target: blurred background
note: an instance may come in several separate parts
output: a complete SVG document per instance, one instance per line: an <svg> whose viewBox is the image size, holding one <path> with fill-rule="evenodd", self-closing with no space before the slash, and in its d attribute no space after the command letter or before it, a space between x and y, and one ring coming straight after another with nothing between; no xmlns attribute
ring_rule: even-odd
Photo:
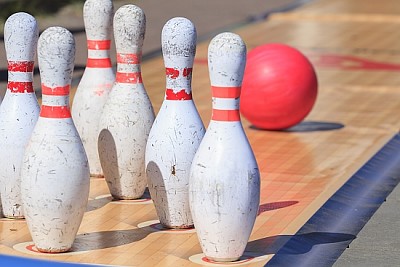
<svg viewBox="0 0 400 267"><path fill-rule="evenodd" d="M152 0L114 0L114 11L124 4L135 4L142 8L146 15L146 34L143 49L143 60L160 55L161 51L161 30L165 23L170 19L177 16L182 16L188 18L196 25L198 36L198 42L206 40L221 32L231 30L251 22L266 19L270 13L291 10L311 0L249 0L243 1L215 0L170 0L166 1ZM7 62L4 48L3 33L4 23L11 14L22 11L29 13L37 19L41 31L51 26L62 26L73 32L76 42L76 50L75 67L72 85L77 85L85 67L87 55L86 39L83 20L83 8L84 0L0 0L0 31L1 35L0 46L0 98L4 95L6 89L7 75ZM36 60L34 76L34 86L36 91L40 97L40 81ZM112 42L111 53L112 61L115 67L115 47Z"/></svg>

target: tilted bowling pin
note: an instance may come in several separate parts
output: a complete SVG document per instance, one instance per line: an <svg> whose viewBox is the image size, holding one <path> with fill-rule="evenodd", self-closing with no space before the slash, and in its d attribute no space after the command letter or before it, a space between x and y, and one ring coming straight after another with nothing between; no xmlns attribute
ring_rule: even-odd
<svg viewBox="0 0 400 267"><path fill-rule="evenodd" d="M241 124L239 112L239 98L246 58L246 46L240 37L233 33L223 33L216 36L209 45L208 52L208 60L213 100L212 118L205 135L193 160L190 174L189 189L190 206L201 247L206 257L216 261L235 261L243 254L254 224L259 204L260 190L260 173L253 152Z"/></svg>
<svg viewBox="0 0 400 267"><path fill-rule="evenodd" d="M189 206L189 175L191 163L205 132L204 126L192 99L191 82L193 63L196 50L196 29L192 22L185 18L173 18L166 23L162 31L162 48L166 72L166 89L165 98L151 130L146 148L146 168L149 190L161 223L165 226L171 228L189 228L194 226Z"/></svg>
<svg viewBox="0 0 400 267"><path fill-rule="evenodd" d="M105 106L100 120L99 151L100 160L109 189L114 199L136 199L142 196L146 187L147 181L145 173L145 148L149 133L154 120L154 113L153 108L142 81L140 62L145 31L146 21L144 12L138 7L134 5L125 5L118 9L114 16L114 36L117 54L117 67L116 80Z"/></svg>
<svg viewBox="0 0 400 267"><path fill-rule="evenodd" d="M79 135L72 120L69 107L69 93L74 65L75 51L75 43L73 35L67 30L61 27L50 27L40 35L38 43L38 60L42 86L42 103L40 115L25 153L21 174L22 186L22 196L26 220L35 245L40 252L62 252L67 251L71 248L82 219L88 201L90 176L87 157Z"/></svg>
<svg viewBox="0 0 400 267"><path fill-rule="evenodd" d="M37 23L34 17L26 13L20 12L12 15L7 19L4 29L4 37L6 53L8 64L8 81L7 90L2 104L0 108L0 190L3 212L5 217L12 218L24 218L21 195L21 166L25 150L39 115L39 105L32 85L33 77L34 61L38 37L38 28Z"/></svg>
<svg viewBox="0 0 400 267"><path fill-rule="evenodd" d="M88 157L91 176L102 177L103 175L98 154L98 139L99 131L98 126L102 110L115 80L115 75L111 65L110 54L110 50L112 26L113 4L111 0L87 0L84 5L83 12L84 21L87 39L88 57L86 67L77 89L72 106L72 116L77 129L80 135Z"/></svg>

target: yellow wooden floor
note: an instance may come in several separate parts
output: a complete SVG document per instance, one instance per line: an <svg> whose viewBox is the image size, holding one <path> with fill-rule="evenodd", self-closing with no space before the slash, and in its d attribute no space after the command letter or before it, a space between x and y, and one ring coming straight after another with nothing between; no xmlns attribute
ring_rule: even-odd
<svg viewBox="0 0 400 267"><path fill-rule="evenodd" d="M245 255L257 257L243 264L249 266L263 266L283 244L280 236L293 235L367 160L398 132L400 124L400 76L396 70L400 69L400 7L397 0L365 1L358 0L320 0L301 7L291 12L273 15L267 20L240 28L236 31L245 41L249 50L261 44L273 42L285 43L297 48L310 58L317 71L319 83L319 94L315 107L304 123L293 131L281 132L260 131L250 128L250 124L243 118L243 124L258 161L262 176L260 210ZM0 253L64 261L130 266L201 266L188 258L201 252L195 231L165 231L154 225L157 216L151 201L133 202L111 202L104 179L92 179L89 203L72 252L58 255L45 255L33 252L23 252L31 238L25 222L0 219ZM208 41L198 45L193 77L193 97L206 126L211 115L211 93L206 62ZM156 112L160 108L165 89L164 68L162 57L143 62L142 69L144 82ZM331 129L322 131L316 129Z"/></svg>

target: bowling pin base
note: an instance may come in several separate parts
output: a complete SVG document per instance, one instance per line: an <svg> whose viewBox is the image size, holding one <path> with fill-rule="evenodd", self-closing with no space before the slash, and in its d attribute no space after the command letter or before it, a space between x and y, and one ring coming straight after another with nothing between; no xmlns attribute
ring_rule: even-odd
<svg viewBox="0 0 400 267"><path fill-rule="evenodd" d="M232 262L237 261L241 258L240 257L228 258L220 258L210 257L206 256L207 259L214 262Z"/></svg>
<svg viewBox="0 0 400 267"><path fill-rule="evenodd" d="M193 229L194 227L194 225L193 224L189 225L183 225L177 226L169 225L161 223L161 224L164 228L173 229Z"/></svg>
<svg viewBox="0 0 400 267"><path fill-rule="evenodd" d="M3 215L5 218L15 220L22 220L26 218L23 216L13 216ZM1 216L1 212L0 214Z"/></svg>
<svg viewBox="0 0 400 267"><path fill-rule="evenodd" d="M104 174L95 174L91 173L90 176L94 178L104 178Z"/></svg>
<svg viewBox="0 0 400 267"><path fill-rule="evenodd" d="M52 248L48 249L40 248L36 246L36 248L39 252L44 253L63 253L67 252L72 248L58 249L50 249Z"/></svg>
<svg viewBox="0 0 400 267"><path fill-rule="evenodd" d="M134 200L139 199L143 196L141 195L136 197L135 195L135 197L127 196L118 196L110 194L112 195L112 199L115 201L124 200Z"/></svg>

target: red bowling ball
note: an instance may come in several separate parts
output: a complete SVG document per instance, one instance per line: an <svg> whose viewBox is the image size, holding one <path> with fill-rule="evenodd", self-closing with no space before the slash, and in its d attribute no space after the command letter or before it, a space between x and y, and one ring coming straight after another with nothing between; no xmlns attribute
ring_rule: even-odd
<svg viewBox="0 0 400 267"><path fill-rule="evenodd" d="M248 53L246 66L243 79L240 106L240 110L243 116L257 128L269 130L281 130L294 126L303 120L311 111L317 97L318 85L316 74L312 65L306 57L299 51L289 46L281 44L266 44L255 48Z"/></svg>

